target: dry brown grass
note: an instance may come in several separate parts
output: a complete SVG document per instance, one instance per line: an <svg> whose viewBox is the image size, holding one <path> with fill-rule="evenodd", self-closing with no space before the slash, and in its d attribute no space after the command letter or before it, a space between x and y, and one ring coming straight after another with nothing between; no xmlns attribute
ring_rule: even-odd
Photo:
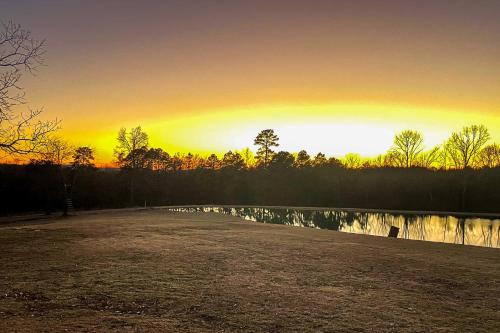
<svg viewBox="0 0 500 333"><path fill-rule="evenodd" d="M120 211L3 225L0 229L0 332L43 331L192 332L500 332L500 251L492 249L391 239L293 227L245 222L233 217L206 213L185 214L154 211Z"/></svg>

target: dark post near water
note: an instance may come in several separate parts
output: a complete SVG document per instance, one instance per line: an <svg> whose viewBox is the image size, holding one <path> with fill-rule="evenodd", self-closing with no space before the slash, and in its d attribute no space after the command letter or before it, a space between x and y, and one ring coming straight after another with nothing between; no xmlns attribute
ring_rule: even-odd
<svg viewBox="0 0 500 333"><path fill-rule="evenodd" d="M399 228L394 226L391 226L389 232L388 237L395 238L397 238L399 232Z"/></svg>

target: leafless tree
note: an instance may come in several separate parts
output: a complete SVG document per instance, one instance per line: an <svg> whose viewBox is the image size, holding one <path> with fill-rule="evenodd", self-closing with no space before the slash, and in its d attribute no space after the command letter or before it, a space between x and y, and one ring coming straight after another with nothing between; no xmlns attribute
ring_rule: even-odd
<svg viewBox="0 0 500 333"><path fill-rule="evenodd" d="M140 160L140 154L136 154L140 150L146 150L148 146L148 135L144 132L142 130L140 126L133 128L128 133L125 127L119 130L117 139L118 143L114 151L115 156L119 165L129 167L133 169L140 167L142 164Z"/></svg>
<svg viewBox="0 0 500 333"><path fill-rule="evenodd" d="M416 131L410 130L404 130L396 135L394 139L394 144L391 150L395 155L393 156L400 160L400 165L408 168L409 167L413 166L417 158L418 154L422 152L423 148L423 138L422 134Z"/></svg>
<svg viewBox="0 0 500 333"><path fill-rule="evenodd" d="M418 155L415 162L415 165L420 167L429 168L438 167L439 161L441 156L440 155L441 149L440 151L440 146L436 146L431 149L423 152Z"/></svg>
<svg viewBox="0 0 500 333"><path fill-rule="evenodd" d="M405 162L403 156L400 152L391 149L385 155L381 156L381 166L384 167L403 167L405 166Z"/></svg>
<svg viewBox="0 0 500 333"><path fill-rule="evenodd" d="M446 151L449 157L457 168L465 168L473 166L482 148L490 138L490 135L487 129L484 125L473 125L468 127L464 127L460 132L454 132L450 138L446 143Z"/></svg>
<svg viewBox="0 0 500 333"><path fill-rule="evenodd" d="M42 160L50 161L56 165L62 165L70 160L74 153L74 147L61 137L51 136L46 139L45 143L37 154Z"/></svg>
<svg viewBox="0 0 500 333"><path fill-rule="evenodd" d="M496 144L492 144L483 148L480 152L477 159L476 164L477 167L487 167L491 168L500 166L500 145Z"/></svg>
<svg viewBox="0 0 500 333"><path fill-rule="evenodd" d="M365 162L364 166L366 167L377 168L381 168L387 165L384 164L385 156L383 155L377 155L377 156Z"/></svg>
<svg viewBox="0 0 500 333"><path fill-rule="evenodd" d="M0 24L0 143L0 150L6 152L11 155L16 154L26 154L39 152L45 144L49 134L58 129L59 121L43 121L38 118L44 109L29 109L24 112L20 112L17 107L26 104L25 91L20 85L21 76L25 72L34 73L43 62L43 56L45 52L45 41L33 38L30 31L23 29L20 25L10 22Z"/></svg>
<svg viewBox="0 0 500 333"><path fill-rule="evenodd" d="M352 169L360 168L362 165L362 161L360 155L355 153L349 153L347 154L346 154L343 160L343 163L344 167Z"/></svg>

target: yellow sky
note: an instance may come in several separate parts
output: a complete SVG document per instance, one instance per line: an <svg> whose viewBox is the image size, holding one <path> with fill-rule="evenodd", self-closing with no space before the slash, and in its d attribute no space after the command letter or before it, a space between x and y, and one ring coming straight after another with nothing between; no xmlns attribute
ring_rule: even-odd
<svg viewBox="0 0 500 333"><path fill-rule="evenodd" d="M280 138L280 149L295 152L305 149L312 153L322 152L339 157L351 152L357 152L364 156L373 156L385 152L391 145L395 133L408 128L418 130L424 134L426 147L430 148L441 143L448 138L452 131L460 130L462 126L474 124L486 124L492 135L492 141L500 142L500 123L496 114L485 112L475 113L468 111L392 105L344 104L331 103L312 105L257 105L224 109L212 109L200 112L151 119L147 117L119 123L110 123L93 129L84 125L80 126L83 130L74 129L64 130L60 132L75 144L89 144L95 148L99 160L103 162L112 158L112 148L116 142L116 134L119 126L131 127L141 125L150 136L151 145L161 147L170 152L191 152L205 154L212 152L222 153L228 150L239 150L246 147L253 149L253 139L260 130L267 128L273 128Z"/></svg>
<svg viewBox="0 0 500 333"><path fill-rule="evenodd" d="M46 117L63 119L61 134L76 145L89 145L96 149L98 160L103 162L111 160L116 133L120 127L142 126L150 135L152 145L168 150L198 153L252 147L253 139L261 129L274 128L280 138L281 149L292 151L307 150L311 153L321 151L329 155L341 156L350 151L370 156L386 152L396 132L410 128L423 132L428 147L441 143L454 131L471 124L485 124L496 142L500 141L500 38L499 3L445 0L438 2L379 1L281 0L223 1L204 3L176 0L136 2L127 0L102 2L94 0L78 3L48 0L42 4L36 1L14 2L4 5L4 12L38 36L47 38L46 66L39 69L36 77L24 76L23 81L31 107L44 106Z"/></svg>

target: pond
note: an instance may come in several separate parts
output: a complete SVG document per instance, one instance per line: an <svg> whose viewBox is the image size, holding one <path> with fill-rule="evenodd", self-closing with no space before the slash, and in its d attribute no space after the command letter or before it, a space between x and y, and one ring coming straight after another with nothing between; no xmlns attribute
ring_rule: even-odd
<svg viewBox="0 0 500 333"><path fill-rule="evenodd" d="M191 207L178 207L166 208L171 211L184 212L215 212L240 217L246 220L258 222L324 229L361 234L380 236L387 236L392 225L399 228L398 238L489 247L500 248L500 219L493 217L478 217L459 215L437 215L421 213L406 213L368 212L348 210L326 209L275 208L263 207L195 206Z"/></svg>

